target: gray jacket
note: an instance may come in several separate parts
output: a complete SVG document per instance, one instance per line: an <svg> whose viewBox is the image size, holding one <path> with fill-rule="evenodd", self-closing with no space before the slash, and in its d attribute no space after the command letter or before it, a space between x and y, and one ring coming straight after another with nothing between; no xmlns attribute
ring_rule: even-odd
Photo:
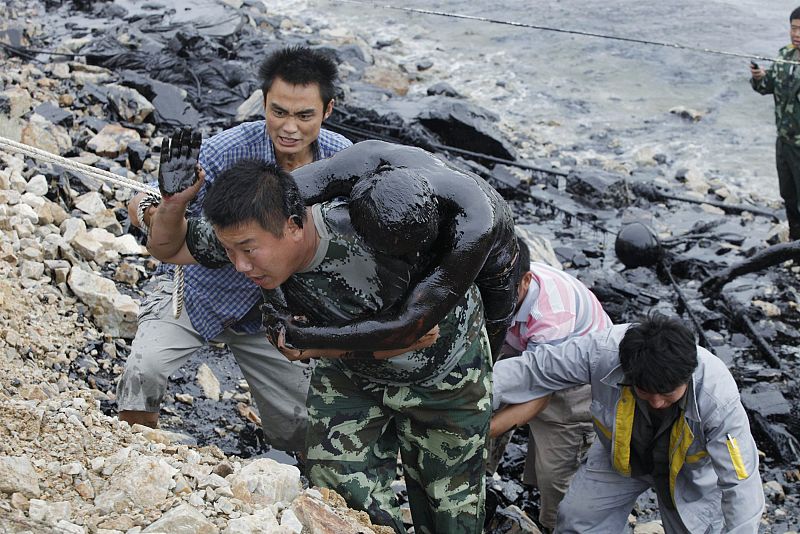
<svg viewBox="0 0 800 534"><path fill-rule="evenodd" d="M758 468L758 454L734 379L723 362L703 348L698 347L698 365L692 377L685 409L672 427L670 435L670 491L683 523L690 532L717 531L721 525L726 533L756 533L764 507L764 496ZM631 387L621 385L624 379L620 364L618 346L630 324L625 324L569 340L557 346L543 345L518 357L496 362L493 372L493 407L522 403L577 384L592 384L591 410L597 435L608 451L615 470L624 476L630 476L630 440L635 402Z"/></svg>

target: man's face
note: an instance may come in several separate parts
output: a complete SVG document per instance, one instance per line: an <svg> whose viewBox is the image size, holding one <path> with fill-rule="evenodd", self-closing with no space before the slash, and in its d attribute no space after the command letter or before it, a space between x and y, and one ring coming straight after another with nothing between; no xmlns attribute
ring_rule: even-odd
<svg viewBox="0 0 800 534"><path fill-rule="evenodd" d="M790 21L790 35L792 44L797 48L800 48L800 19L794 19Z"/></svg>
<svg viewBox="0 0 800 534"><path fill-rule="evenodd" d="M302 255L302 229L291 222L286 223L282 237L278 237L263 228L253 219L241 225L223 228L215 226L215 232L236 270L244 274L260 287L266 289L275 289L299 269Z"/></svg>
<svg viewBox="0 0 800 534"><path fill-rule="evenodd" d="M638 387L634 386L635 393L638 398L647 402L651 408L658 410L667 408L680 400L686 392L688 385L684 384L672 391L667 393L653 393L647 392Z"/></svg>
<svg viewBox="0 0 800 534"><path fill-rule="evenodd" d="M273 143L277 155L301 155L306 151L310 151L312 143L317 139L323 120L329 116L333 107L333 101L329 102L327 108L323 104L318 84L297 85L289 84L280 78L276 78L273 83L265 98L265 109L268 134Z"/></svg>

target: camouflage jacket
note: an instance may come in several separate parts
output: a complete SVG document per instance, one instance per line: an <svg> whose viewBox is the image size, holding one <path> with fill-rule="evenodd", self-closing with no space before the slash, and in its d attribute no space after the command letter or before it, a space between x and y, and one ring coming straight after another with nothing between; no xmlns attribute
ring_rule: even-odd
<svg viewBox="0 0 800 534"><path fill-rule="evenodd" d="M754 90L762 94L772 94L775 102L775 115L778 137L789 143L800 146L800 93L800 65L796 65L781 63L773 63L766 72L766 76L757 81L751 78L750 82ZM780 49L779 58L796 61L800 60L800 55L792 44Z"/></svg>
<svg viewBox="0 0 800 534"><path fill-rule="evenodd" d="M401 301L427 263L423 260L413 264L395 257L376 256L352 227L347 202L340 199L312 206L313 222L320 236L320 243L312 263L306 270L296 273L280 286L280 296L271 291L264 291L264 300L279 299L279 306L296 316L304 316L311 324L343 326L355 320L372 318ZM336 365L344 366L357 375L382 384L428 386L437 382L450 372L473 343L482 343L484 323L482 301L474 283L456 305L439 324L440 336L434 345L425 349L406 353L387 360L354 359L337 361ZM228 262L227 257L205 219L190 219L187 235L187 245L194 258L206 267L217 267Z"/></svg>

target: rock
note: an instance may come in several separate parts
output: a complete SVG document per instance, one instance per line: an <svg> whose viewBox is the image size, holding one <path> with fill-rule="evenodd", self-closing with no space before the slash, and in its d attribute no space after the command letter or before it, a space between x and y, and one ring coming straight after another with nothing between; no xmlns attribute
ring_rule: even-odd
<svg viewBox="0 0 800 534"><path fill-rule="evenodd" d="M420 124L435 134L441 139L443 144L493 156L499 158L511 160L516 160L516 152L511 145L494 125L499 117L489 111L474 104L465 101L443 97L424 97L420 102L422 109L416 118Z"/></svg>
<svg viewBox="0 0 800 534"><path fill-rule="evenodd" d="M417 61L416 67L418 71L424 71L429 69L433 67L434 64L432 60L428 59L424 59L418 62Z"/></svg>
<svg viewBox="0 0 800 534"><path fill-rule="evenodd" d="M26 191L32 194L39 196L43 196L47 194L49 186L47 180L45 176L41 174L37 174L32 177L26 184Z"/></svg>
<svg viewBox="0 0 800 534"><path fill-rule="evenodd" d="M116 269L113 276L115 281L125 283L133 287L137 285L142 275L135 265L123 261ZM181 395L176 393L176 401L177 399L177 395Z"/></svg>
<svg viewBox="0 0 800 534"><path fill-rule="evenodd" d="M49 524L54 524L62 520L68 521L72 514L71 504L67 501L55 502L49 502L37 499L31 499L29 505L29 516L32 520Z"/></svg>
<svg viewBox="0 0 800 534"><path fill-rule="evenodd" d="M113 235L104 230L95 228L88 232L78 232L70 243L72 246L84 259L94 261L101 265L118 259L118 253L114 247ZM106 238L110 235L110 239Z"/></svg>
<svg viewBox="0 0 800 534"><path fill-rule="evenodd" d="M86 223L81 219L75 218L68 218L59 225L63 239L68 243L72 241L79 233L87 231Z"/></svg>
<svg viewBox="0 0 800 534"><path fill-rule="evenodd" d="M124 234L114 238L113 243L114 249L122 255L144 255L148 254L146 247L140 245L134 236L130 234Z"/></svg>
<svg viewBox="0 0 800 534"><path fill-rule="evenodd" d="M243 482L254 503L267 506L279 502L289 503L299 495L301 487L299 470L294 466L282 464L267 458L261 458L253 461L244 466L238 473L228 477L235 496L241 495L247 498L236 485L238 481Z"/></svg>
<svg viewBox="0 0 800 534"><path fill-rule="evenodd" d="M370 65L365 68L363 79L364 82L381 88L389 90L398 95L403 96L407 94L409 90L409 80L407 75L394 68L389 68L376 65Z"/></svg>
<svg viewBox="0 0 800 534"><path fill-rule="evenodd" d="M330 505L316 490L307 491L293 501L290 508L304 527L303 531L313 532L317 534L375 534L383 532L394 532L386 527L372 527L366 513L350 511L351 513L344 512L338 507Z"/></svg>
<svg viewBox="0 0 800 534"><path fill-rule="evenodd" d="M115 124L108 124L97 134L89 140L86 146L98 155L103 157L114 158L125 152L129 143L142 141L139 134L134 130Z"/></svg>
<svg viewBox="0 0 800 534"><path fill-rule="evenodd" d="M192 405L194 401L194 399L191 394L179 393L175 395L175 401L180 402L188 405Z"/></svg>
<svg viewBox="0 0 800 534"><path fill-rule="evenodd" d="M72 113L53 104L48 102L46 102L34 108L34 112L49 122L53 124L65 127L71 127L74 120Z"/></svg>
<svg viewBox="0 0 800 534"><path fill-rule="evenodd" d="M295 534L302 534L303 529L303 525L291 509L288 509L283 511L281 515L280 522L281 527L287 529L290 533Z"/></svg>
<svg viewBox="0 0 800 534"><path fill-rule="evenodd" d="M629 193L626 178L618 174L605 171L592 167L582 166L570 171L566 179L566 191L573 195L582 203L595 208L621 208L629 203Z"/></svg>
<svg viewBox="0 0 800 534"><path fill-rule="evenodd" d="M29 498L34 497L39 497L41 493L39 485L39 477L29 459L24 456L15 457L9 456L0 456L0 492L11 494L17 492Z"/></svg>
<svg viewBox="0 0 800 534"><path fill-rule="evenodd" d="M542 534L540 530L525 512L515 505L512 505L498 510L490 523L490 528L486 530L497 531L501 531L508 534Z"/></svg>
<svg viewBox="0 0 800 534"><path fill-rule="evenodd" d="M120 294L117 290L113 281L91 272L86 271L76 266L71 269L68 281L68 285L78 298L90 308L96 323L107 335L132 339L135 334L137 326L136 320L139 312L139 304L129 296Z"/></svg>
<svg viewBox="0 0 800 534"><path fill-rule="evenodd" d="M661 521L651 521L653 522L639 523L636 524L633 530L634 534L664 534L665 531L662 525Z"/></svg>
<svg viewBox="0 0 800 534"><path fill-rule="evenodd" d="M427 88L427 94L431 96L442 96L456 98L461 98L462 96L449 84L445 82L439 82Z"/></svg>
<svg viewBox="0 0 800 534"><path fill-rule="evenodd" d="M26 261L21 262L19 267L20 277L29 279L33 280L37 280L41 279L44 273L45 264L35 261Z"/></svg>
<svg viewBox="0 0 800 534"><path fill-rule="evenodd" d="M155 107L141 94L135 89L115 84L107 84L105 89L109 102L115 109L122 120L136 124L140 124L155 111Z"/></svg>
<svg viewBox="0 0 800 534"><path fill-rule="evenodd" d="M8 115L12 118L17 118L21 117L31 109L33 101L28 91L21 87L17 86L12 86L0 93L0 97L4 98L8 103Z"/></svg>
<svg viewBox="0 0 800 534"><path fill-rule="evenodd" d="M203 514L188 503L184 503L166 512L161 518L150 525L141 532L144 533L164 533L187 534L217 534L219 531L218 527L209 521Z"/></svg>
<svg viewBox="0 0 800 534"><path fill-rule="evenodd" d="M38 114L34 114L27 122L20 132L20 142L24 143L57 155L61 154L72 148L72 139L65 129L49 122Z"/></svg>
<svg viewBox="0 0 800 534"><path fill-rule="evenodd" d="M173 85L157 81L132 71L122 71L122 85L136 89L141 94L155 107L154 114L155 123L160 127L196 127L200 120L200 115L192 105L185 101L185 92Z"/></svg>
<svg viewBox="0 0 800 534"><path fill-rule="evenodd" d="M108 487L95 498L95 505L100 513L122 512L131 508L150 509L160 506L169 495L173 482L172 478L178 471L161 458L144 456L133 454L114 471L114 476L110 479Z"/></svg>
<svg viewBox="0 0 800 534"><path fill-rule="evenodd" d="M785 493L783 487L779 482L773 480L767 482L763 484L764 493L767 500L771 502L776 504L780 504L784 503L785 499Z"/></svg>
<svg viewBox="0 0 800 534"><path fill-rule="evenodd" d="M258 534L276 532L280 526L271 507L266 507L252 514L245 515L235 519L231 519L221 534Z"/></svg>
<svg viewBox="0 0 800 534"><path fill-rule="evenodd" d="M265 112L264 107L264 103L262 90L258 89L236 109L236 122L243 122L249 120L259 120L263 117Z"/></svg>
<svg viewBox="0 0 800 534"><path fill-rule="evenodd" d="M702 119L705 113L683 106L677 106L670 109L669 112L677 115L685 119L689 120L693 122L697 122Z"/></svg>
<svg viewBox="0 0 800 534"><path fill-rule="evenodd" d="M122 227L116 217L114 210L108 208L93 214L85 216L84 218L88 226L107 231L111 234L119 236L122 235L123 231Z"/></svg>
<svg viewBox="0 0 800 534"><path fill-rule="evenodd" d="M781 311L779 307L775 304L771 302L767 302L762 300L753 300L752 305L758 308L768 317L777 317L781 315Z"/></svg>
<svg viewBox="0 0 800 534"><path fill-rule="evenodd" d="M756 412L766 417L776 415L783 416L788 416L791 412L791 405L780 391L776 385L767 383L760 383L753 386L741 390L741 400L744 407L748 410Z"/></svg>
<svg viewBox="0 0 800 534"><path fill-rule="evenodd" d="M92 215L99 213L105 210L106 208L102 195L96 191L91 191L78 197L75 202L75 207L87 214Z"/></svg>
<svg viewBox="0 0 800 534"><path fill-rule="evenodd" d="M220 385L219 381L210 368L204 363L203 363L198 370L196 380L203 391L205 396L211 400L218 401L220 396Z"/></svg>

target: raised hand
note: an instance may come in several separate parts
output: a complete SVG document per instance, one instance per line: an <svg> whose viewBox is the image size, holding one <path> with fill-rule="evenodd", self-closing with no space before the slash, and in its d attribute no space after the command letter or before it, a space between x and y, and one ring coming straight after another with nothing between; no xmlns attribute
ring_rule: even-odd
<svg viewBox="0 0 800 534"><path fill-rule="evenodd" d="M174 134L171 139L165 137L162 143L158 176L159 188L163 196L171 196L181 192L195 184L198 179L198 159L202 138L200 133L185 129Z"/></svg>

